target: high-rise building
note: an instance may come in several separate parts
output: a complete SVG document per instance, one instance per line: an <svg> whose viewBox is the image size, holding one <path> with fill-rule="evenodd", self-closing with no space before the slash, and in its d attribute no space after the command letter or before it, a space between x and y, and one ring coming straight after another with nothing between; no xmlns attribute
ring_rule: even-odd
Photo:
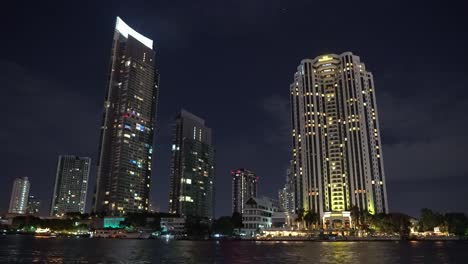
<svg viewBox="0 0 468 264"><path fill-rule="evenodd" d="M36 197L37 196L29 195L28 199L27 212L28 215L39 215L40 211L41 204L41 200Z"/></svg>
<svg viewBox="0 0 468 264"><path fill-rule="evenodd" d="M87 157L81 157L70 155L60 155L58 159L55 182L50 214L52 216L61 216L67 213L85 213L89 175L91 163L91 159Z"/></svg>
<svg viewBox="0 0 468 264"><path fill-rule="evenodd" d="M279 209L284 212L293 213L295 212L295 185L294 178L291 173L292 172L292 168L291 166L287 169L286 176L286 182L285 184L278 192Z"/></svg>
<svg viewBox="0 0 468 264"><path fill-rule="evenodd" d="M109 215L119 215L135 212L145 212L149 210L149 196L151 172L154 130L158 89L158 75L155 65L155 52L153 48L153 41L137 32L117 17L111 55L111 61L108 85L106 90L99 149L96 191L94 198L94 210Z"/></svg>
<svg viewBox="0 0 468 264"><path fill-rule="evenodd" d="M172 149L171 166L171 180L169 204L169 212L176 213L185 216L193 216L206 217L212 219L214 214L214 209L215 151L211 141L211 129L206 126L204 120L182 109L176 118Z"/></svg>
<svg viewBox="0 0 468 264"><path fill-rule="evenodd" d="M257 188L258 178L254 172L244 169L240 168L240 169L231 170L232 184L232 212L243 213L243 209L246 201L252 197L257 197Z"/></svg>
<svg viewBox="0 0 468 264"><path fill-rule="evenodd" d="M290 93L292 112L293 175L296 179L296 208L319 213L325 228L334 228L351 226L350 209L356 205L360 210L375 213L388 212L387 198L382 149L379 126L374 82L372 73L368 71L358 56L346 52L340 55L328 54L311 59L302 60L294 76L294 81L290 86Z"/></svg>
<svg viewBox="0 0 468 264"><path fill-rule="evenodd" d="M25 214L27 210L29 191L30 187L30 183L28 179L28 177L20 177L15 179L13 184L8 212L14 214Z"/></svg>

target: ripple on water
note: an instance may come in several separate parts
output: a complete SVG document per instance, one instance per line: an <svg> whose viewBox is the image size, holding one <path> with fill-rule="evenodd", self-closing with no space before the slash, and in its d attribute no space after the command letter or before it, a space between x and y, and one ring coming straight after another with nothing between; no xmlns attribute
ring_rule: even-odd
<svg viewBox="0 0 468 264"><path fill-rule="evenodd" d="M147 240L117 240L95 239L37 239L33 237L19 236L1 236L0 241L0 263L148 263L273 263L392 263L465 263L468 258L467 242L376 242L320 242L286 241L282 242L268 241L255 242L245 241L177 241Z"/></svg>

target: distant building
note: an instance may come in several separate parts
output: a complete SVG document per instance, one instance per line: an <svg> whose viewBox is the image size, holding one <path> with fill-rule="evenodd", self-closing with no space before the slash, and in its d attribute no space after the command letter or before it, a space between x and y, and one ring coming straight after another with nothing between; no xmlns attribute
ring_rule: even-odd
<svg viewBox="0 0 468 264"><path fill-rule="evenodd" d="M291 168L288 168L286 176L286 182L284 186L278 191L279 209L281 211L287 212L291 214L295 212L295 186L294 179L291 174Z"/></svg>
<svg viewBox="0 0 468 264"><path fill-rule="evenodd" d="M41 200L39 200L36 196L30 195L28 198L27 214L30 215L35 215L35 216L39 215L40 211L41 204Z"/></svg>
<svg viewBox="0 0 468 264"><path fill-rule="evenodd" d="M81 157L69 155L61 155L58 159L54 190L51 207L50 216L61 216L67 213L75 212L78 213L85 213L85 209L87 196L87 190L91 163L91 159L87 157Z"/></svg>
<svg viewBox="0 0 468 264"><path fill-rule="evenodd" d="M302 60L294 75L294 79L290 86L292 129L292 153L293 159L292 174L295 179L296 209L315 212L320 215L326 229L337 229L350 226L350 211L353 206L372 214L388 212L386 185L376 97L376 91L373 76L359 57L349 52L338 54L327 54L311 59Z"/></svg>
<svg viewBox="0 0 468 264"><path fill-rule="evenodd" d="M169 203L169 212L183 216L193 216L206 217L212 220L214 212L215 151L211 141L211 129L206 126L204 120L184 110L177 115L173 139L171 163L171 179Z"/></svg>
<svg viewBox="0 0 468 264"><path fill-rule="evenodd" d="M185 217L162 217L160 220L161 231L164 235L164 233L176 235L184 234L186 232L185 227L186 220Z"/></svg>
<svg viewBox="0 0 468 264"><path fill-rule="evenodd" d="M258 178L254 172L244 169L236 169L231 171L232 183L232 213L237 212L242 214L245 202L251 197L257 197L257 188Z"/></svg>
<svg viewBox="0 0 468 264"><path fill-rule="evenodd" d="M124 21L117 17L112 45L108 83L105 96L98 157L96 187L94 199L94 211L110 215L122 215L126 213L145 212L149 211L149 200L153 145L153 141L158 91L158 75L155 64L155 52L153 48L153 41L130 28Z"/></svg>
<svg viewBox="0 0 468 264"><path fill-rule="evenodd" d="M25 214L27 211L28 199L30 187L30 181L29 183L28 177L20 177L15 179L13 184L10 201L8 213L15 214Z"/></svg>
<svg viewBox="0 0 468 264"><path fill-rule="evenodd" d="M257 197L250 197L245 203L244 208L244 212L242 216L243 228L242 226L241 232L248 236L253 236L260 231L272 227L272 217L273 213L277 212L278 208L273 205L272 200L266 197L259 198Z"/></svg>

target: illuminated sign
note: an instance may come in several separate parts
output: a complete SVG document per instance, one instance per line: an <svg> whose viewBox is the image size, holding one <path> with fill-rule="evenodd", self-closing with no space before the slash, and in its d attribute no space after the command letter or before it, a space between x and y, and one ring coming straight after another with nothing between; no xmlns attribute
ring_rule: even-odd
<svg viewBox="0 0 468 264"><path fill-rule="evenodd" d="M123 226L121 222L125 221L125 218L121 217L107 217L105 218L104 219L104 228L122 228Z"/></svg>
<svg viewBox="0 0 468 264"><path fill-rule="evenodd" d="M321 59L320 57L318 61L321 62L326 61L333 60L333 58L328 56L329 55L324 55L326 56L322 56Z"/></svg>

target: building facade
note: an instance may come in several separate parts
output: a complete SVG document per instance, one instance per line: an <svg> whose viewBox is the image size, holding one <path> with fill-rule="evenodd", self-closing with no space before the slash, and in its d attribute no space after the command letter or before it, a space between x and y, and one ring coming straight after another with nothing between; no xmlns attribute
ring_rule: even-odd
<svg viewBox="0 0 468 264"><path fill-rule="evenodd" d="M254 236L262 230L272 227L272 217L274 213L278 211L278 208L274 206L271 199L264 197L260 198L256 197L250 197L245 203L244 208L244 212L242 216L242 222L243 226L240 232L248 236Z"/></svg>
<svg viewBox="0 0 468 264"><path fill-rule="evenodd" d="M253 172L242 168L240 169L231 170L232 184L232 212L234 213L236 212L242 214L245 202L251 197L257 197L257 189L258 177Z"/></svg>
<svg viewBox="0 0 468 264"><path fill-rule="evenodd" d="M181 235L187 232L185 228L186 224L186 220L185 217L162 217L160 220L161 234Z"/></svg>
<svg viewBox="0 0 468 264"><path fill-rule="evenodd" d="M27 211L28 199L30 187L30 183L28 179L28 177L19 177L14 180L11 195L8 213L15 214L25 214Z"/></svg>
<svg viewBox="0 0 468 264"><path fill-rule="evenodd" d="M358 56L346 52L340 55L329 54L310 59L302 60L294 76L294 80L290 87L292 126L292 150L293 160L292 173L295 178L296 209L310 210L320 214L326 228L337 228L351 225L350 210L354 205L370 214L388 212L387 198L383 159L374 82L372 73L368 71Z"/></svg>
<svg viewBox="0 0 468 264"><path fill-rule="evenodd" d="M145 37L128 26L117 16L111 56L111 64L107 89L106 90L99 149L96 191L94 197L94 210L109 215L121 215L127 213L148 211L154 131L158 90L158 76L155 64L155 53L152 40Z"/></svg>
<svg viewBox="0 0 468 264"><path fill-rule="evenodd" d="M41 200L37 198L37 197L33 195L29 195L28 199L27 214L29 215L33 215L38 216L40 212L41 202Z"/></svg>
<svg viewBox="0 0 468 264"><path fill-rule="evenodd" d="M286 175L286 182L284 186L278 191L279 209L281 211L290 213L294 213L295 211L295 185L294 178L291 173L292 169L290 166L287 170Z"/></svg>
<svg viewBox="0 0 468 264"><path fill-rule="evenodd" d="M169 212L183 216L193 216L206 217L212 220L214 212L215 151L211 139L211 129L206 126L204 120L184 110L177 115L174 130L171 163L171 179L169 203Z"/></svg>
<svg viewBox="0 0 468 264"><path fill-rule="evenodd" d="M87 194L89 175L91 163L91 159L87 157L81 157L70 155L60 155L58 161L53 195L50 214L52 216L62 216L68 213L85 213Z"/></svg>

